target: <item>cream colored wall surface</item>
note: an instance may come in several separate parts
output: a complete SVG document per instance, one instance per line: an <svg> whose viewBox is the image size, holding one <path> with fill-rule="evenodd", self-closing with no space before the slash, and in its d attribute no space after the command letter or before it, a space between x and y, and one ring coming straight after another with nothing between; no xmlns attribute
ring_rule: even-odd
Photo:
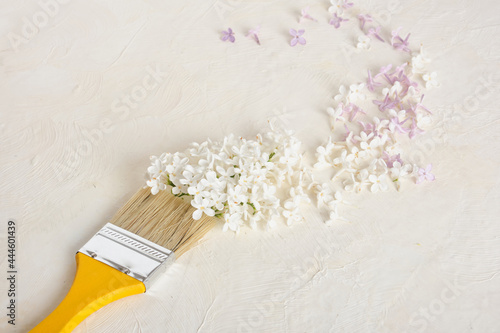
<svg viewBox="0 0 500 333"><path fill-rule="evenodd" d="M142 184L150 155L184 150L193 140L218 139L231 133L249 138L266 130L268 119L275 118L303 141L306 154L312 162L315 148L325 142L330 130L325 110L341 85L363 80L367 70L406 60L405 55L373 42L371 51L349 53L361 32L354 18L337 30L327 24L329 1L162 1L158 0L96 1L4 1L0 1L0 213L1 229L0 268L1 332L27 332L56 306L69 289L75 272L74 254ZM499 332L500 286L500 111L500 39L499 2L495 1L355 1L354 12L372 13L382 19L384 37L400 25L410 32L413 46L423 43L433 62L428 66L438 73L441 86L426 93L426 104L434 113L433 129L411 143L412 157L433 165L436 182L405 186L403 192L367 193L348 197L352 205L342 210L347 221L326 227L323 216L312 206L306 209L306 222L289 227L281 223L274 231L244 229L237 235L217 227L194 249L185 255L145 294L117 301L87 318L74 332ZM15 329L6 322L7 289L6 223L10 219L17 221L18 309ZM319 22L302 22L308 45L289 47L289 28L298 28L299 11L308 5ZM246 30L261 25L261 47L244 35ZM235 44L221 42L219 33L230 26L236 33ZM24 38L12 43L13 34Z"/></svg>

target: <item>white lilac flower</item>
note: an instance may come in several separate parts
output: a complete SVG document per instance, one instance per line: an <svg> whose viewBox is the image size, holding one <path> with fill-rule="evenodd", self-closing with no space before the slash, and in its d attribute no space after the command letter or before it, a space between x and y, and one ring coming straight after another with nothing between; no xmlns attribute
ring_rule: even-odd
<svg viewBox="0 0 500 333"><path fill-rule="evenodd" d="M211 208L212 204L211 203L208 199L205 199L200 196L195 196L193 200L191 201L191 205L196 209L193 213L193 219L197 220L201 218L202 214L204 213L209 216L213 216L215 215L215 211Z"/></svg>
<svg viewBox="0 0 500 333"><path fill-rule="evenodd" d="M388 112L389 116L393 118L396 117L397 117L400 121L406 118L406 110L400 110L396 111L395 109L389 109ZM387 119L387 121L389 125L389 121Z"/></svg>
<svg viewBox="0 0 500 333"><path fill-rule="evenodd" d="M319 153L315 156L317 157L317 161L314 165L314 168L318 168L319 169L327 167L331 165L326 159L329 156L326 154ZM317 148L324 148L321 146Z"/></svg>
<svg viewBox="0 0 500 333"><path fill-rule="evenodd" d="M429 89L435 87L439 87L439 83L437 80L437 73L435 72L430 72L432 73L427 73L422 76L422 79L425 81L425 85L427 89Z"/></svg>
<svg viewBox="0 0 500 333"><path fill-rule="evenodd" d="M186 168L186 170L182 172L182 176L185 177L180 179L180 183L187 186L191 186L196 185L198 181L202 176L201 174L197 174L193 167L192 167L188 165Z"/></svg>
<svg viewBox="0 0 500 333"><path fill-rule="evenodd" d="M150 175L155 178L159 178L165 171L166 167L162 162L161 159L155 156L152 156L151 159L152 164L147 170Z"/></svg>
<svg viewBox="0 0 500 333"><path fill-rule="evenodd" d="M395 181L410 174L410 173L413 169L412 165L408 164L403 165L399 162L397 161L393 163L393 167L390 170L391 174L391 178Z"/></svg>
<svg viewBox="0 0 500 333"><path fill-rule="evenodd" d="M205 185L202 184L204 183L199 182L201 183L193 184L193 186L188 187L187 191L188 193L189 194L195 197L200 197L203 195L205 195L204 191L205 189Z"/></svg>
<svg viewBox="0 0 500 333"><path fill-rule="evenodd" d="M386 96L387 95L391 96L389 97L394 97L402 92L403 88L403 87L399 81L395 81L393 85L389 88L384 88L382 91L382 95Z"/></svg>
<svg viewBox="0 0 500 333"><path fill-rule="evenodd" d="M343 203L343 197L341 192L340 191L336 191L334 194L333 198L327 203L330 208L337 208L338 204Z"/></svg>
<svg viewBox="0 0 500 333"><path fill-rule="evenodd" d="M416 102L416 100L421 98L421 97L419 89L414 87L415 86L410 86L407 91L405 96L407 100L412 102Z"/></svg>
<svg viewBox="0 0 500 333"><path fill-rule="evenodd" d="M427 58L422 45L421 45L419 54L416 55L412 57L410 64L411 64L412 72L413 74L418 73L423 73L425 70L425 64L430 62L430 59Z"/></svg>
<svg viewBox="0 0 500 333"><path fill-rule="evenodd" d="M209 191L213 190L220 191L225 187L225 182L218 179L217 176L216 172L209 170L211 171L207 171L204 178L200 180L200 183Z"/></svg>
<svg viewBox="0 0 500 333"><path fill-rule="evenodd" d="M368 177L369 180L372 184L370 188L371 193L372 192L385 191L389 188L388 187L385 181L385 175L383 174L379 176L372 174Z"/></svg>
<svg viewBox="0 0 500 333"><path fill-rule="evenodd" d="M325 224L329 225L333 225L339 218L339 216L337 208L336 208L329 211L329 219L325 221Z"/></svg>
<svg viewBox="0 0 500 333"><path fill-rule="evenodd" d="M279 163L283 165L285 168L287 173L293 173L293 170L299 161L300 157L295 154L290 150L285 150L284 156L279 157Z"/></svg>
<svg viewBox="0 0 500 333"><path fill-rule="evenodd" d="M405 164L403 165L399 162L397 161L393 163L393 167L390 170L391 177L393 182L395 183L398 190L400 189L400 180L403 178L410 176L410 175L413 170L413 166L409 164Z"/></svg>
<svg viewBox="0 0 500 333"><path fill-rule="evenodd" d="M166 154L167 158L165 159L167 160L166 171L171 174L176 172L178 170L182 170L184 166L188 164L188 158L184 156L179 155L179 153L177 153L173 155L171 154Z"/></svg>
<svg viewBox="0 0 500 333"><path fill-rule="evenodd" d="M256 229L258 225L258 223L265 220L265 218L264 214L260 211L258 211L258 212L250 216L249 217L249 224L252 229ZM273 223L270 227L274 227Z"/></svg>
<svg viewBox="0 0 500 333"><path fill-rule="evenodd" d="M416 118L417 124L418 127L423 129L424 128L428 127L432 122L432 120L431 116L427 115L422 115L424 114L419 113Z"/></svg>
<svg viewBox="0 0 500 333"><path fill-rule="evenodd" d="M353 162L359 165L362 160L367 156L367 152L364 150L359 150L359 148L357 147L353 147L351 150L350 154L346 156L346 161Z"/></svg>
<svg viewBox="0 0 500 333"><path fill-rule="evenodd" d="M261 188L263 193L262 194L262 199L265 200L272 200L275 198L276 190L276 186L272 185L270 185L267 183L263 183Z"/></svg>
<svg viewBox="0 0 500 333"><path fill-rule="evenodd" d="M335 101L340 102L345 101L347 97L349 92L348 91L344 85L341 85L339 88L339 94L337 94L334 98Z"/></svg>
<svg viewBox="0 0 500 333"><path fill-rule="evenodd" d="M333 199L332 192L328 185L328 184L325 183L321 185L316 185L315 190L317 194L316 196L317 200L317 206L318 208L324 205Z"/></svg>
<svg viewBox="0 0 500 333"><path fill-rule="evenodd" d="M413 74L417 73L421 73L425 71L425 61L422 55L420 54L417 55L412 57L411 62L411 66L412 72Z"/></svg>
<svg viewBox="0 0 500 333"><path fill-rule="evenodd" d="M326 167L331 166L331 163L332 155L335 149L344 148L345 148L345 144L339 144L332 142L332 138L331 135L328 139L327 143L323 146L321 146L317 147L316 151L317 163L313 166L316 168L322 168Z"/></svg>
<svg viewBox="0 0 500 333"><path fill-rule="evenodd" d="M235 171L233 166L231 166L226 169L221 166L217 166L216 169L220 176L224 179L226 179L235 175Z"/></svg>
<svg viewBox="0 0 500 333"><path fill-rule="evenodd" d="M286 220L287 225L292 225L295 223L300 222L304 219L303 218L298 209L299 208L294 208L290 209L286 209L282 211L284 212L282 213Z"/></svg>
<svg viewBox="0 0 500 333"><path fill-rule="evenodd" d="M213 190L210 194L210 199L212 203L213 201L213 207L215 207L218 211L222 211L223 210L225 206L224 204L227 200L227 194L225 193L220 194L220 192L214 191Z"/></svg>
<svg viewBox="0 0 500 333"><path fill-rule="evenodd" d="M290 187L290 196L292 199L296 204L298 206L302 203L310 203L310 199L308 195L304 191L303 187L301 186Z"/></svg>
<svg viewBox="0 0 500 333"><path fill-rule="evenodd" d="M253 182L253 178L252 176L242 172L238 178L238 184L244 188L246 189L246 188L250 187Z"/></svg>
<svg viewBox="0 0 500 333"><path fill-rule="evenodd" d="M367 168L367 170L369 174L376 173L383 173L383 174L387 173L388 170L386 162L382 159L384 158L374 158L370 163L370 164Z"/></svg>
<svg viewBox="0 0 500 333"><path fill-rule="evenodd" d="M345 149L344 148L341 152L340 156L339 156L334 159L333 160L333 166L335 167L339 167L343 168L350 165L349 161L346 160L347 154L347 150Z"/></svg>
<svg viewBox="0 0 500 333"><path fill-rule="evenodd" d="M205 156L201 158L198 162L198 165L206 169L208 169L212 170L216 159L220 159L220 158L217 154L213 154L210 150L207 150L207 152Z"/></svg>
<svg viewBox="0 0 500 333"><path fill-rule="evenodd" d="M375 151L375 149L382 145L384 141L383 142L383 138L376 136L369 141L370 142L364 141L360 142L360 146L366 153L373 154Z"/></svg>
<svg viewBox="0 0 500 333"><path fill-rule="evenodd" d="M362 49L367 50L370 48L371 39L368 37L364 35L358 37L358 42L356 46L358 49Z"/></svg>
<svg viewBox="0 0 500 333"><path fill-rule="evenodd" d="M204 154L205 154L207 148L208 142L207 143L206 141L200 144L199 144L195 142L191 144L192 146L192 148L188 150L189 154L193 156L200 156Z"/></svg>
<svg viewBox="0 0 500 333"><path fill-rule="evenodd" d="M236 185L236 186L228 188L228 201L237 205L242 204L240 203L245 203L249 200L246 194L246 190L241 186L240 185Z"/></svg>
<svg viewBox="0 0 500 333"><path fill-rule="evenodd" d="M347 157L347 150L343 148L341 155L334 159L333 162L333 166L337 168L340 168L331 179L333 181L335 180L345 172L347 171L351 171L352 169L352 163L346 159Z"/></svg>
<svg viewBox="0 0 500 333"><path fill-rule="evenodd" d="M381 120L381 119L375 116L374 118L373 116L373 123L375 126L375 131L380 132L382 132L383 129L387 129L389 122L389 120L385 119Z"/></svg>
<svg viewBox="0 0 500 333"><path fill-rule="evenodd" d="M225 223L223 227L223 231L231 230L235 232L239 231L242 224L242 217L240 213L236 213L232 214L226 214L224 215Z"/></svg>
<svg viewBox="0 0 500 333"><path fill-rule="evenodd" d="M359 135L354 136L354 139L358 142L360 143L369 141L374 135L373 133L367 134L366 132L362 131L361 131Z"/></svg>
<svg viewBox="0 0 500 333"><path fill-rule="evenodd" d="M349 179L344 180L343 184L344 186L344 190L348 191L349 192L356 192L361 191L361 186L360 182L356 181L354 174L351 173Z"/></svg>
<svg viewBox="0 0 500 333"><path fill-rule="evenodd" d="M336 13L338 15L342 15L344 11L344 1L342 0L330 0L331 5L333 5L328 8L328 11L333 14L334 13Z"/></svg>
<svg viewBox="0 0 500 333"><path fill-rule="evenodd" d="M350 85L349 99L351 102L355 102L359 100L365 100L366 97L362 92L365 86L364 82L359 84L354 84Z"/></svg>
<svg viewBox="0 0 500 333"><path fill-rule="evenodd" d="M166 185L162 182L161 182L159 178L153 178L149 180L146 182L147 186L151 187L151 192L153 195L157 194L160 190L164 190L166 189Z"/></svg>
<svg viewBox="0 0 500 333"><path fill-rule="evenodd" d="M388 145L385 146L385 150L384 151L389 155L396 155L401 153L401 149L399 144L396 141L395 143Z"/></svg>
<svg viewBox="0 0 500 333"><path fill-rule="evenodd" d="M329 107L327 109L327 113L330 115L331 119L331 125L333 130L335 123L335 122L340 120L340 121L344 122L347 120L342 116L344 112L343 105L341 104L338 105L336 109Z"/></svg>
<svg viewBox="0 0 500 333"><path fill-rule="evenodd" d="M364 187L368 184L368 180L369 174L367 169L363 169L361 170L350 174L350 179L344 181L344 189L349 192L353 192L360 193Z"/></svg>

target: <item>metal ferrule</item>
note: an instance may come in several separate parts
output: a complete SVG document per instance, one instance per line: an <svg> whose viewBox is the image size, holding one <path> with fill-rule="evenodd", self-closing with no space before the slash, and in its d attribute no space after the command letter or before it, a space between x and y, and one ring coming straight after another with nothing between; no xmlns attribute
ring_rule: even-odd
<svg viewBox="0 0 500 333"><path fill-rule="evenodd" d="M95 234L79 251L132 277L144 283L147 290L158 276L165 271L168 266L174 262L175 258L174 252L158 245L124 229L116 226L108 222L104 227Z"/></svg>

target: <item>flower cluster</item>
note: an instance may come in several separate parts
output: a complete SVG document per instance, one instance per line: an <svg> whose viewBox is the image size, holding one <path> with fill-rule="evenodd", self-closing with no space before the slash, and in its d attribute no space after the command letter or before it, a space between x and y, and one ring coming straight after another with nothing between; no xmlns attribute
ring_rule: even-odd
<svg viewBox="0 0 500 333"><path fill-rule="evenodd" d="M303 219L299 209L300 202L310 200L304 192L306 173L302 168L302 155L300 151L301 143L290 132L274 129L271 125L271 131L264 136L257 135L255 140L248 140L231 135L224 138L222 142L213 142L209 140L199 144L193 142L192 147L183 152L169 153L151 157L151 165L148 169L147 182L153 195L162 190L169 190L175 195L181 197L188 196L194 209L193 218L198 220L203 214L225 218L224 230L238 231L246 221L252 227L256 227L260 222L271 228L279 216L284 217L289 224ZM289 192L283 202L281 192Z"/></svg>
<svg viewBox="0 0 500 333"><path fill-rule="evenodd" d="M173 174L167 176L167 182L156 179L156 166L151 167L149 184L153 192L165 189L169 183L174 194L193 196L192 205L197 208L194 218L198 218L203 214L224 216L226 222L225 229L238 230L244 220L254 226L265 217L271 221L267 225L272 226L273 217L283 216L289 224L302 219L298 209L300 202L310 201L304 190L311 190L315 193L318 207L328 207L329 217L326 224L341 220L337 207L343 202L341 190L333 191L332 187L339 187L345 191L358 193L368 188L371 192L387 191L392 183L398 191L404 179L413 179L416 184L434 180L431 163L424 168L406 161L399 140L406 138L412 139L424 132L426 127L432 123L431 111L423 105L423 88L429 89L439 86L436 72L426 72L426 65L429 61L421 47L418 53L411 50L409 41L411 33L400 35L402 28L398 28L384 38L382 28L369 13L358 13L359 27L363 34L358 37L356 47L363 50L371 49L372 39L389 44L395 49L409 55L411 59L395 68L390 63L374 73L368 69L366 82L339 87L339 93L334 97L335 105L326 109L330 117L332 133L325 144L317 148L315 168L329 168L335 173L330 183L316 183L313 174L302 170L295 157L289 159L287 151L280 148L289 146L295 153L289 156L301 156L294 145L278 140L267 146L257 139L262 149L249 154L235 153L241 150L254 152L255 141L246 141L242 144L230 143L240 148L228 148L224 145L216 145L208 150L217 157L209 164L207 156L198 162L199 166L193 166L192 155L182 172L190 171L189 175L198 175L193 185L180 178L177 183L172 180ZM349 15L356 18L350 9L355 5L349 0L330 0L332 6L328 10L333 16L328 23L339 29ZM290 197L281 204L275 195L277 187L269 184L271 180L277 181L278 188L286 179ZM290 46L305 45L304 29L290 29ZM317 22L307 7L302 9L299 24L307 20ZM222 39L234 42L233 31L229 29L223 35ZM260 44L257 29L249 31L248 36ZM305 175L309 176L309 185L305 186ZM290 136L280 136L292 141L298 142ZM275 158L264 163L267 156ZM338 140L339 132L344 132L342 138Z"/></svg>
<svg viewBox="0 0 500 333"><path fill-rule="evenodd" d="M413 178L417 184L425 180L433 181L434 177L431 172L431 164L424 168L404 161L398 140L406 135L411 139L424 132L424 128L431 123L431 112L422 103L424 97L421 87L414 77L416 73L422 73L428 60L421 49L418 54L413 54L412 60L395 68L390 64L383 67L374 76L369 69L366 83L353 84L348 87L341 86L338 93L334 98L336 106L327 108L331 123L332 133L340 121L346 133L341 140L334 141L331 135L325 144L317 148L315 168L329 168L335 171L331 184L340 183L344 191L359 192L368 189L372 192L387 191L391 182L399 190L403 179ZM333 196L326 184L316 186L318 205L326 205L330 211L329 223L338 219L337 205L340 201L340 191ZM367 93L380 97L373 100L371 109L379 114L369 116L361 106L367 98ZM427 87L436 85L428 83L436 76L428 73L429 79L423 77ZM356 122L356 117L364 117Z"/></svg>

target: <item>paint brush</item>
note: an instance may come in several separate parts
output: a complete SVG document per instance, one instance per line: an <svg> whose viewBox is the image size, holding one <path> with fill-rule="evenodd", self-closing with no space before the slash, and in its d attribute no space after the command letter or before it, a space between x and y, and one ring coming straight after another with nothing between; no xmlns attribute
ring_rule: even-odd
<svg viewBox="0 0 500 333"><path fill-rule="evenodd" d="M200 220L194 220L192 216L194 209L189 203L165 191L152 195L149 188L139 190L113 217L110 222L98 231L76 254L77 269L75 278L69 292L56 309L30 332L43 333L70 332L89 315L113 301L129 296L146 292L151 285L167 268L173 261L194 246L215 224L214 219L204 215Z"/></svg>

